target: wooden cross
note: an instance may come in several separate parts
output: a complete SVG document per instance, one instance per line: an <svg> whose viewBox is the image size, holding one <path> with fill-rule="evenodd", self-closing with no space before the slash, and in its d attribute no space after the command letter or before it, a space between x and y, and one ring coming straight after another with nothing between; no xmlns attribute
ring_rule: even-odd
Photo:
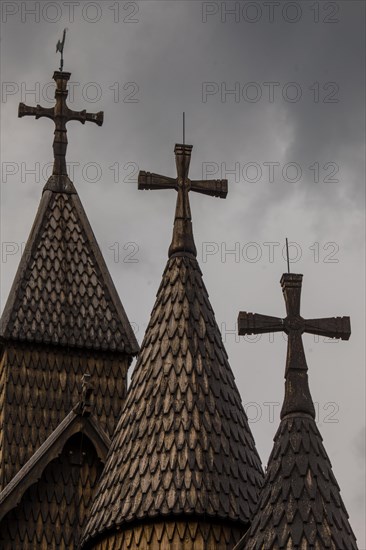
<svg viewBox="0 0 366 550"><path fill-rule="evenodd" d="M301 412L311 414L315 419L315 411L308 385L306 360L302 340L302 333L307 333L345 340L349 339L351 332L349 317L339 317L312 319L303 319L300 314L300 302L302 282L302 274L286 274L282 276L281 283L286 305L287 316L283 319L269 316L244 312L240 312L238 318L238 329L239 335L268 333L284 331L288 336L288 349L287 347L285 398L281 413L281 418L290 413Z"/></svg>
<svg viewBox="0 0 366 550"><path fill-rule="evenodd" d="M103 112L93 113L87 113L86 110L80 111L73 111L67 107L66 100L68 94L67 83L72 73L67 72L55 71L53 77L56 83L56 89L55 93L56 103L54 107L50 108L44 108L39 105L32 107L28 106L23 103L19 103L18 117L29 116L35 116L36 119L43 117L53 120L55 124L54 140L53 144L54 158L53 175L67 175L66 161L67 135L66 122L73 120L77 120L83 124L87 121L93 122L100 126L103 124Z"/></svg>
<svg viewBox="0 0 366 550"><path fill-rule="evenodd" d="M169 249L169 257L177 253L190 253L196 256L196 248L194 243L191 219L191 215L188 191L193 191L208 195L222 198L226 198L228 190L228 183L226 179L222 180L189 180L188 175L191 156L192 145L176 144L174 151L176 160L177 178L172 178L153 173L142 171L139 172L138 181L138 190L144 190L167 189L174 189L178 192L175 215L173 237L171 245Z"/></svg>

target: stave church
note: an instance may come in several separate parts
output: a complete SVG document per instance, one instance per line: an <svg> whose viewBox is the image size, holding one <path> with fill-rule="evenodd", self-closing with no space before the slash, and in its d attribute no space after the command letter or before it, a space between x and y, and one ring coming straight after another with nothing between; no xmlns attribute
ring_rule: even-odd
<svg viewBox="0 0 366 550"><path fill-rule="evenodd" d="M302 274L285 273L280 280L287 314L283 318L241 311L238 318L239 335L284 331L288 337L283 406L273 448L264 473L261 462L197 260L190 208L190 191L225 199L228 189L227 180L195 180L188 178L192 145L176 144L174 150L177 173L175 177L140 171L137 184L140 190L175 189L177 196L171 244L147 330L140 348L111 277L74 184L68 177L66 161L68 121L103 125L103 114L71 110L67 104L69 74L62 65L55 73L55 105L51 108L19 104L19 116L45 117L54 121L53 172L43 189L39 207L2 316L0 338L0 546L1 550L357 550L357 545L332 467L315 420L315 411L308 383L308 370L302 340L304 332L345 340L351 336L349 317L305 319L300 314ZM137 362L128 387L127 372L135 357Z"/></svg>

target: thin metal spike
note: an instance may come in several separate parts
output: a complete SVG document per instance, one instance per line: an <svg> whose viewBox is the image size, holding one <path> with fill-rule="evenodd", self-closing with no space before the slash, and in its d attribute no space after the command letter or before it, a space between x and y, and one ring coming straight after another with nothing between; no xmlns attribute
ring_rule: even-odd
<svg viewBox="0 0 366 550"><path fill-rule="evenodd" d="M287 270L289 271L287 271L290 275L290 268L289 255L288 240L286 236L286 248L287 264Z"/></svg>
<svg viewBox="0 0 366 550"><path fill-rule="evenodd" d="M185 145L185 112L183 112L183 145Z"/></svg>

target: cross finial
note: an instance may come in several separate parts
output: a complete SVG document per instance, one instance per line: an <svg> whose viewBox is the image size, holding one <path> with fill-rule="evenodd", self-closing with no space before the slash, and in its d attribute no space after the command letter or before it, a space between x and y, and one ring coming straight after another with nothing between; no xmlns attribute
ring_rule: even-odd
<svg viewBox="0 0 366 550"><path fill-rule="evenodd" d="M176 162L177 174L177 178L172 178L144 171L139 171L138 184L140 190L146 189L150 190L157 189L175 189L178 193L175 214L172 242L169 249L169 257L178 253L190 254L194 256L197 254L193 236L192 221L189 200L189 191L193 191L208 195L222 198L226 198L228 189L227 180L190 180L188 176L191 154L193 146L184 144L176 144L174 150Z"/></svg>
<svg viewBox="0 0 366 550"><path fill-rule="evenodd" d="M53 146L54 157L53 176L67 176L66 157L67 143L68 145L66 123L72 120L77 120L83 124L87 121L93 122L100 126L103 124L103 112L95 113L87 113L86 110L80 111L72 111L67 105L66 101L68 94L67 83L71 75L69 72L55 71L53 77L56 83L56 88L55 95L56 103L54 107L50 108L44 108L39 105L32 107L28 106L23 103L19 103L18 117L29 116L35 116L36 119L43 117L49 118L54 121L55 126ZM56 178L64 183L61 185L66 185L65 181L69 178Z"/></svg>
<svg viewBox="0 0 366 550"><path fill-rule="evenodd" d="M288 336L288 342L285 379L285 396L281 414L281 418L288 414L295 413L303 413L308 414L315 418L315 411L308 384L307 365L302 340L303 332L339 339L348 340L351 333L349 317L340 317L313 319L303 319L300 314L300 304L302 281L302 274L282 274L281 283L286 305L287 316L283 319L275 317L244 312L239 312L238 323L238 331L240 335L268 333L284 331Z"/></svg>

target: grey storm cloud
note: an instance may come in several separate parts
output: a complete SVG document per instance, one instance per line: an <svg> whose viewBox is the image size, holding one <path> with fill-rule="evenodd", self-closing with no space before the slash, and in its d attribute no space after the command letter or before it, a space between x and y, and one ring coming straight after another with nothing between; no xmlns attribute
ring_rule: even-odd
<svg viewBox="0 0 366 550"><path fill-rule="evenodd" d="M364 143L365 132L364 1L310 2L258 2L259 12L253 2L113 1L74 3L74 16L70 17L70 2L28 2L1 2L1 138L2 175L1 194L1 305L3 309L20 257L22 243L27 239L47 175L46 165L52 160L53 125L49 120L17 119L18 102L50 106L52 74L60 62L55 46L66 26L65 69L72 73L74 96L71 108L105 112L105 124L100 128L71 122L68 126L68 159L73 165L73 179L139 342L144 334L166 259L172 231L175 191L138 192L136 180L139 169L175 176L174 144L182 140L182 112L186 111L186 141L193 144L190 177L229 178L229 195L225 201L191 193L191 206L199 261L262 460L266 463L278 422L282 398L286 343L282 337L248 342L234 334L239 309L281 316L284 311L279 280L286 267L282 252L286 235L291 242L292 271L304 273L303 314L308 317L351 315L352 335L349 342L331 343L304 337L313 397L318 404L318 421L361 549L366 547L364 524L365 511L360 493L365 473L357 442L365 418L364 316L365 172Z"/></svg>

